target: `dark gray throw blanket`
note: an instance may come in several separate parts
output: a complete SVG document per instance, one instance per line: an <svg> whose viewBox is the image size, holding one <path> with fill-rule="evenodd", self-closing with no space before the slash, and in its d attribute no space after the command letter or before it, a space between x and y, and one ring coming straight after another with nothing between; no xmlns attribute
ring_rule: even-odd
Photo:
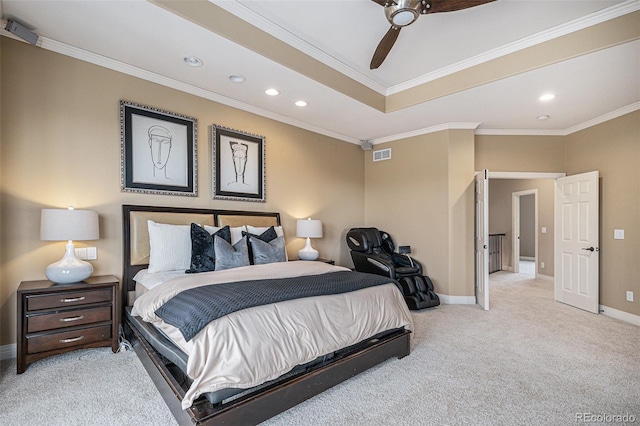
<svg viewBox="0 0 640 426"><path fill-rule="evenodd" d="M175 296L154 312L168 324L178 328L184 337L188 341L210 322L228 314L247 308L300 298L343 293L389 283L394 281L387 277L366 273L347 271L340 271L316 275L287 278L243 281L209 285L185 290Z"/></svg>

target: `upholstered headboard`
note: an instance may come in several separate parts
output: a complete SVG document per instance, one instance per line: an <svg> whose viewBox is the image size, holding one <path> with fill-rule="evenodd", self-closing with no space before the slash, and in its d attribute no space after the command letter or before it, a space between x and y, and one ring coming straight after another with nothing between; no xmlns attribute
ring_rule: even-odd
<svg viewBox="0 0 640 426"><path fill-rule="evenodd" d="M232 227L236 226L249 225L259 227L280 225L280 214L268 212L237 211L208 209L128 205L123 205L123 252L122 299L125 304L128 299L128 294L136 289L133 279L137 272L148 267L150 249L148 227L147 221L151 219L155 222L178 225L196 223L201 225L222 226L228 225Z"/></svg>

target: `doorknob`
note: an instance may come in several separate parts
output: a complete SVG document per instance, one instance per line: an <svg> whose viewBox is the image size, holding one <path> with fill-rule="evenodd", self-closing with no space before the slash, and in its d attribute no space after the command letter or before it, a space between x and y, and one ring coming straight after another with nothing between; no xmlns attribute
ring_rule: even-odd
<svg viewBox="0 0 640 426"><path fill-rule="evenodd" d="M589 247L587 248L582 248L582 250L587 250L592 252L596 251L594 252L599 252L599 248Z"/></svg>

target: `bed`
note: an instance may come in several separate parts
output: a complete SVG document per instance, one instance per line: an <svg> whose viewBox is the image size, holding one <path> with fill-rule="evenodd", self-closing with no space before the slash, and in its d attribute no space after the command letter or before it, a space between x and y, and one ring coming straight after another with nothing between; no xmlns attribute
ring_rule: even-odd
<svg viewBox="0 0 640 426"><path fill-rule="evenodd" d="M284 237L278 213L128 205L123 205L123 330L179 424L257 424L359 373L392 357L402 358L410 353L411 316L400 292L394 284L322 262L268 260L283 249ZM239 253L240 249L227 257L220 254L229 247L241 247L245 239L251 242L255 264L225 266L223 270L185 272L177 267L184 263L187 248L184 234L189 227L193 239L189 244L190 271L202 264L195 260L197 235L206 230L205 239L215 241L218 267ZM200 298L208 291L216 291L217 304ZM271 288L284 288L298 295L282 297ZM266 245L259 236L274 234ZM229 308L230 300L241 305ZM166 248L167 241L171 241L171 249ZM334 289L324 294L325 287ZM235 244L226 244L223 237Z"/></svg>

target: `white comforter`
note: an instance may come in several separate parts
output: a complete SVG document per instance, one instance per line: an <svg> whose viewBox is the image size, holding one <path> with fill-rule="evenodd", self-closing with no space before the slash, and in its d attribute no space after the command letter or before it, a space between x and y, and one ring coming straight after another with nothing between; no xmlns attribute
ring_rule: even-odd
<svg viewBox="0 0 640 426"><path fill-rule="evenodd" d="M402 327L412 331L412 318L400 292L393 283L364 289L349 293L292 300L242 310L213 321L187 343L178 329L163 322L154 312L165 302L181 291L199 286L238 281L312 275L347 269L318 262L295 261L243 267L229 270L186 275L172 279L146 292L135 301L132 313L159 328L189 355L187 374L194 381L182 402L183 409L188 408L203 393L228 388L249 388L279 377L297 365L306 363L320 356L361 341L382 331Z"/></svg>

